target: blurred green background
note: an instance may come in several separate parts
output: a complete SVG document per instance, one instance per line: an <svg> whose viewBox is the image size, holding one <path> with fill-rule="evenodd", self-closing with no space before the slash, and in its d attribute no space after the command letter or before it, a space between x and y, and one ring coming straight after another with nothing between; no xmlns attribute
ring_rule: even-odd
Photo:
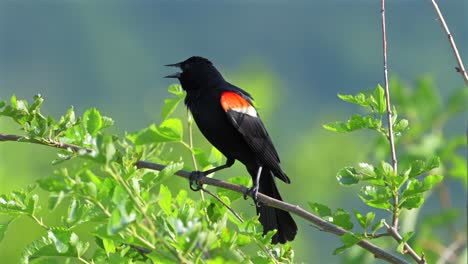
<svg viewBox="0 0 468 264"><path fill-rule="evenodd" d="M116 133L132 132L160 120L159 108L167 95L166 88L172 81L161 78L173 71L162 65L177 62L198 54L212 60L228 80L250 92L254 97L282 159L283 167L293 181L291 185L279 185L285 200L307 208L307 200L347 209L362 206L353 189L340 187L334 176L341 167L363 161L372 150L366 133L340 135L322 130L321 124L336 120L345 120L355 108L338 100L336 93L348 94L372 88L383 81L380 18L380 1L362 0L354 1L334 0L322 1L98 1L18 1L0 0L0 99L7 99L14 93L19 98L32 98L37 92L45 96L44 112L57 117L73 104L78 114L93 106L116 121ZM454 69L456 64L448 43L429 1L389 1L387 6L389 71L391 75L396 75L410 83L423 74L428 74L437 82L442 98L464 84ZM23 187L41 177L50 176L55 168L50 163L56 153L54 149L15 143L0 143L0 194ZM325 263L339 263L343 258L330 255L341 243L335 236L320 232L298 218L300 231L294 245L298 262L308 262L312 259ZM42 230L26 218L13 223L0 245L1 263L16 263L25 245L42 234ZM460 49L462 57L468 60L468 2L464 0L441 1L440 6ZM446 128L449 134L463 134L466 127L466 117ZM451 194L456 207L465 208L466 195L461 188ZM217 177L247 175L242 165L236 165L234 169L221 173ZM20 133L13 124L0 120L0 133ZM49 214L45 208L41 213L50 222L60 222L60 216ZM195 144L208 150L209 146L197 131ZM431 203L422 210L431 210ZM186 182L180 182L180 187L186 187Z"/></svg>

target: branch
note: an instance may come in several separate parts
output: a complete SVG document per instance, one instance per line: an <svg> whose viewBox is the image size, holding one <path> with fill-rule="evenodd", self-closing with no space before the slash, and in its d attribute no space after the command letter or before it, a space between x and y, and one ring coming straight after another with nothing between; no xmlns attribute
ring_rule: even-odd
<svg viewBox="0 0 468 264"><path fill-rule="evenodd" d="M283 210L294 214L316 225L322 231L341 236L349 232L348 231L340 227L328 222L317 216L301 208L297 205L290 204L270 197L260 193L258 193L258 201L265 205ZM50 141L45 142L37 140L32 140L23 136L3 134L0 133L0 141L7 141L26 142L54 147L64 149L71 149L75 151L82 151L91 152L90 149L74 145ZM377 258L379 258L391 263L404 264L408 263L405 259L390 253L370 242L365 240L362 240L356 244L372 253ZM203 177L198 181L202 184L214 186L244 194L249 189L243 186L207 177ZM142 168L161 171L167 166L162 165L145 161L139 161L135 164L137 168ZM175 172L175 175L188 179L190 176L190 172L182 170Z"/></svg>
<svg viewBox="0 0 468 264"><path fill-rule="evenodd" d="M413 259L417 261L415 262L422 264L426 264L427 262L423 253L422 257L420 257L409 244L405 242L404 245L404 250L406 250ZM401 235L400 235L398 231L395 227L391 226L384 222L385 226L386 226L388 231L393 238L398 242L400 243L403 239Z"/></svg>
<svg viewBox="0 0 468 264"><path fill-rule="evenodd" d="M390 145L390 149L392 161L393 169L397 175L398 169L398 164L396 154L394 137L393 130L392 112L390 100L389 85L388 77L387 54L386 24L385 11L385 0L381 0L381 12L382 16L381 20L382 26L382 32L383 54L384 82L385 95L386 101L386 107L388 123L388 138ZM398 192L394 192L393 196L394 200L394 206L392 223L393 227L398 228L398 214L399 214L397 206L399 199Z"/></svg>
<svg viewBox="0 0 468 264"><path fill-rule="evenodd" d="M388 123L388 129L389 133L388 138L390 145L390 149L392 161L393 168L394 172L398 175L398 163L396 155L394 135L393 132L393 122L391 105L390 100L387 59L387 45L386 28L385 5L385 0L381 0L381 18L382 32L383 54L384 81L385 89L386 106ZM398 231L398 220L399 210L398 206L399 200L399 194L398 190L393 190L393 197L394 203L392 215L392 225L390 226L386 223L387 230L394 239L400 243L402 240L402 238ZM404 248L414 260L421 264L425 264L426 262L424 255L420 257L409 244L405 242L404 244Z"/></svg>
<svg viewBox="0 0 468 264"><path fill-rule="evenodd" d="M69 149L75 152L86 151L84 152L90 153L93 151L90 149L79 146L73 144L69 144L61 142L50 140L40 140L34 139L24 136L5 134L0 133L0 142L3 141L23 141L31 143L49 146L61 149Z"/></svg>
<svg viewBox="0 0 468 264"><path fill-rule="evenodd" d="M316 225L322 231L335 234L336 235L341 236L349 232L348 231L340 227L330 223L315 215L301 208L297 205L290 204L270 197L258 192L257 200L262 204L271 207L277 208L294 214ZM374 254L374 256L392 263L408 263L407 261L384 250L365 240L363 240L356 244ZM219 187L243 194L247 192L249 189L243 186L207 177L204 177L199 180L199 183ZM138 161L136 164L137 168L142 168L162 171L166 166L145 161ZM175 175L188 179L190 176L190 172L182 170L175 172Z"/></svg>
<svg viewBox="0 0 468 264"><path fill-rule="evenodd" d="M439 20L447 35L449 42L450 43L456 59L458 64L458 67L456 67L457 72L459 72L464 80L466 86L468 86L468 74L464 67L464 65L460 55L453 37L449 30L449 29L441 12L435 0L432 0L432 3L435 10L439 18Z"/></svg>

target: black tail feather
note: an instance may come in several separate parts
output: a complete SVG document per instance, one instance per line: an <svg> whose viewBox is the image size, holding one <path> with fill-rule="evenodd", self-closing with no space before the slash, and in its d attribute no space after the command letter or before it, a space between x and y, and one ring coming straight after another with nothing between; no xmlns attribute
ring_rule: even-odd
<svg viewBox="0 0 468 264"><path fill-rule="evenodd" d="M264 234L272 230L277 229L277 233L272 238L272 244L285 243L288 241L292 241L295 237L297 232L297 226L291 215L287 212L276 208L265 206L256 207L257 212L260 216L259 219L264 229ZM262 172L259 184L259 192L266 195L279 200L282 200L278 190L271 171L265 168ZM256 169L248 169L251 175L256 175Z"/></svg>

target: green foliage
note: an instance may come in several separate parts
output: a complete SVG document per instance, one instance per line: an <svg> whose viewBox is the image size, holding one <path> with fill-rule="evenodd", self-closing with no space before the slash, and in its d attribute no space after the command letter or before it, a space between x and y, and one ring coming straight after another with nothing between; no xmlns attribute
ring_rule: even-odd
<svg viewBox="0 0 468 264"><path fill-rule="evenodd" d="M172 263L190 262L201 263L224 263L237 262L258 263L285 262L293 262L294 252L289 244L271 246L270 242L275 230L263 236L257 216L240 220L225 207L242 198L241 194L218 188L217 194L224 204L214 198L193 200L184 189L175 191L164 183L180 169L194 169L181 159L168 158L173 146L181 146L189 151L199 168L206 169L223 163L221 153L213 147L208 154L184 140L183 121L172 116L185 95L179 85L171 85L168 90L173 95L165 100L161 112L162 121L121 137L109 133L106 129L113 125L112 119L103 115L95 108L88 109L79 117L71 107L59 120L42 115L41 109L44 99L38 94L31 103L12 96L9 102L0 101L0 118L8 118L17 123L24 132L24 136L20 141L59 147L57 159L51 163L56 164L75 159L75 163L66 163L53 174L22 190L0 195L0 214L8 216L8 220L0 225L0 241L4 238L12 221L20 217L31 218L46 233L24 248L21 263L54 261L58 257L73 261L103 263L151 262ZM338 121L323 125L326 130L343 133L365 129L376 132L375 150L369 159L354 166L346 166L337 172L336 177L340 185L347 187L357 186L356 191L361 201L371 209L365 212L355 209L350 213L341 207L333 211L326 205L314 202L309 203L313 212L326 221L347 231L339 238L342 244L332 253L341 254L363 240L389 238L387 229L389 218L403 218L403 213L418 211L438 187L447 188L447 181L461 182L466 191L466 164L460 150L467 145L464 135L453 135L449 138L444 133L444 126L459 113L467 110L468 94L465 89L455 91L445 103L441 101L430 79L422 79L412 90L394 78L391 82L392 100L392 123L398 157L398 171L390 162L386 106L384 89L379 85L371 92L337 96L342 100L359 106L365 113L352 115L346 122ZM392 248L402 254L406 242L417 248L438 239L435 229L454 222L461 212L450 208L443 208L442 213L424 219L418 230L405 230L401 240ZM38 206L40 197L35 187L48 193L48 210L56 211L66 207L58 224L49 225L39 216L45 212ZM134 164L140 160L151 160L168 165L161 171L137 169ZM227 181L246 186L251 186L250 177L234 177ZM92 226L91 237L81 236L80 229L85 226ZM429 261L434 254L428 253Z"/></svg>
<svg viewBox="0 0 468 264"><path fill-rule="evenodd" d="M393 115L392 120L393 135L396 140L396 146L399 164L397 172L391 164L381 161L374 165L367 162L360 162L357 167L347 166L338 171L336 177L339 183L344 186L361 185L358 194L359 198L368 206L388 211L393 218L398 218L402 211L421 208L436 187L444 183L443 174L452 178L463 181L466 191L466 163L461 167L460 149L467 144L462 135L456 135L450 139L446 138L443 133L443 126L451 119L461 112L466 112L468 103L468 93L466 89L456 90L444 106L441 101L431 80L426 77L417 82L416 88L412 89L404 85L396 79L391 80L392 101L396 105L391 107ZM382 160L389 159L390 155L389 139L390 133L389 129L381 124L386 118L386 102L384 90L379 84L372 93L359 93L355 95L337 95L341 100L361 106L367 114L355 114L346 122L337 121L324 125L325 129L336 132L344 133L362 129L371 129L381 136L377 137L373 159ZM343 246L337 249L334 253L339 253L353 245L363 238L374 239L378 230L385 226L385 218L381 218L374 223L377 215L372 211L362 214L355 210L354 214L363 232L348 233L342 237ZM425 234L418 235L414 230L403 235L397 247L397 252L403 253L404 244L411 240L414 244L427 239L427 233L434 237L433 231L427 229ZM328 215L332 212L327 207L314 205L314 211L320 215ZM407 117L399 119L399 115Z"/></svg>
<svg viewBox="0 0 468 264"><path fill-rule="evenodd" d="M173 191L163 182L185 166L182 160L165 160L166 144L176 144L186 147L204 167L222 163L222 156L215 148L207 155L199 149L190 147L184 140L182 121L171 116L185 95L179 85L171 85L168 92L176 96L166 100L162 109L162 120L159 125L153 124L146 128L129 134L122 138L108 133L106 129L114 124L112 119L104 116L95 108L87 109L81 117L77 117L72 107L57 122L54 118L43 116L40 111L44 99L37 95L32 103L12 97L9 103L0 101L0 117L10 118L20 125L25 135L22 141L62 147L54 164L77 158L75 163L56 170L54 175L39 179L36 186L48 193L48 210L57 210L62 204L67 208L58 224L51 226L44 222L38 214L44 213L38 205L39 196L33 187L0 195L0 214L10 216L10 221L0 224L0 240L4 237L10 223L18 217L24 216L32 219L45 231L45 235L32 242L24 248L21 263L33 261L51 261L57 257L88 263L150 263L154 262L173 263L190 262L203 263L250 262L269 263L273 260L291 262L294 255L290 245L271 247L270 242L274 232L264 236L256 216L241 222L215 198L198 200L190 199L186 190ZM134 164L140 159L157 161L168 165L160 172L135 168ZM219 192L219 198L229 205L242 195L223 190ZM79 237L81 227L92 225L92 239L83 239ZM246 177L232 178L231 182L246 184ZM245 254L246 250L258 250L256 254Z"/></svg>

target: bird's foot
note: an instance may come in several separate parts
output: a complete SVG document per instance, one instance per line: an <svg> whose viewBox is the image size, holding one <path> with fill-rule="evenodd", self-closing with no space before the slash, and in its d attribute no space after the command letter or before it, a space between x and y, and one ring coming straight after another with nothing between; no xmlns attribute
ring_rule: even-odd
<svg viewBox="0 0 468 264"><path fill-rule="evenodd" d="M248 198L248 196L252 196L252 200L253 199L256 206L259 207L262 205L260 204L262 203L258 202L258 193L259 187L254 185L245 192L243 197L246 201Z"/></svg>
<svg viewBox="0 0 468 264"><path fill-rule="evenodd" d="M204 172L200 171L192 171L189 178L189 186L192 191L198 191L202 189L203 188L199 181L201 179L206 176L205 175Z"/></svg>

